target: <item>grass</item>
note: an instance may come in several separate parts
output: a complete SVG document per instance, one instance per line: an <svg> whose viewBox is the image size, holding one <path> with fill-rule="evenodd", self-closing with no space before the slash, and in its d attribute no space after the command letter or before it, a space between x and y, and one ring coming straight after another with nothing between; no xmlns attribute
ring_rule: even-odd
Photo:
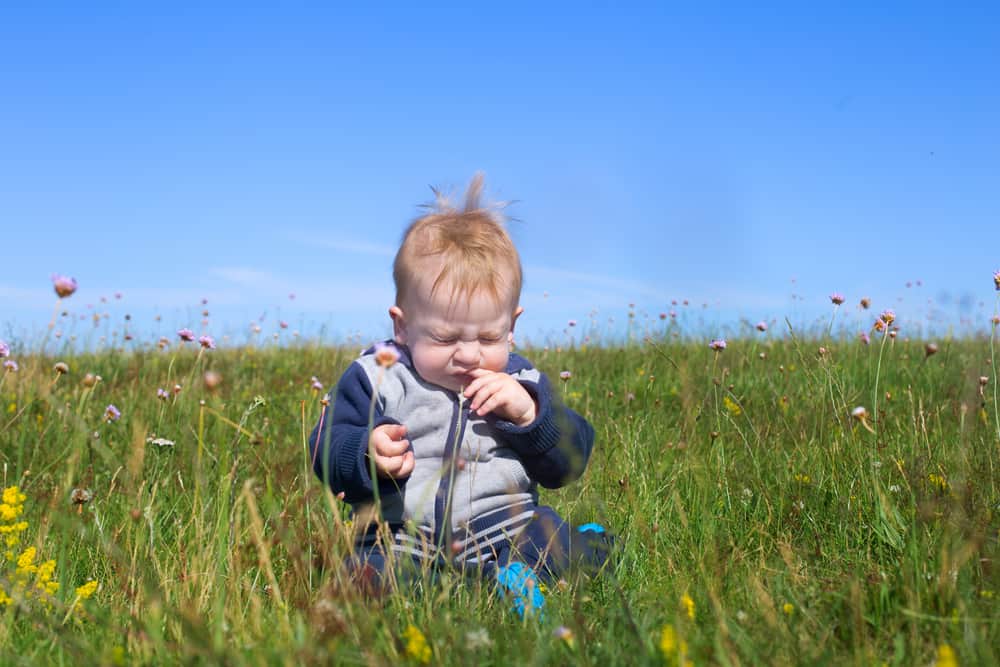
<svg viewBox="0 0 1000 667"><path fill-rule="evenodd" d="M526 350L525 354L557 383L566 403L587 417L598 431L595 453L582 480L541 498L575 523L599 520L619 535L616 566L591 582L576 576L548 592L545 620L522 622L484 585L446 574L372 601L345 580L340 564L351 548L347 507L323 489L311 471L304 440L324 409L309 377L333 384L356 353L356 347L244 348L195 352L195 347L22 357L0 386L0 462L3 487L18 486L26 496L24 546L35 545L40 559L55 559L60 590L52 601L29 600L0 607L0 655L4 664L386 664L411 663L496 665L519 664L928 664L952 651L962 665L1000 662L998 545L1000 534L1000 448L991 341L980 339L938 341L939 352L925 357L924 343L874 335L870 347L856 341L764 336L731 341L723 352L669 338L605 348L577 345ZM95 579L98 591L74 605L74 589ZM0 587L14 585L14 565L0 560ZM74 505L73 489L89 489L93 499ZM104 421L109 403L122 410L119 421ZM222 378L213 390L203 380L209 368ZM81 382L87 372L103 378L90 388ZM57 360L70 366L65 376L51 370ZM860 405L869 413L863 422L850 415ZM147 442L153 435L174 441L173 446Z"/></svg>

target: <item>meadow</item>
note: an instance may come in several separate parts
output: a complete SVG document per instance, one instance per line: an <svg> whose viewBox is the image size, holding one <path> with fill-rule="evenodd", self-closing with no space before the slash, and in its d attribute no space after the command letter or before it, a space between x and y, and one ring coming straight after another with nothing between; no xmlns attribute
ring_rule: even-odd
<svg viewBox="0 0 1000 667"><path fill-rule="evenodd" d="M301 341L285 345L249 344L218 348L172 335L160 345L115 341L92 353L12 343L0 383L0 530L0 663L7 665L153 664L736 665L748 664L983 665L999 663L1000 426L992 335L919 340L890 325L870 331L870 341L774 326L714 344L678 333L669 321L650 335L608 346L571 339L519 350L552 378L565 402L590 420L597 432L596 450L582 479L560 490L541 492L541 499L577 524L597 520L617 534L617 558L599 577L572 576L546 589L545 618L520 619L488 584L445 573L375 599L362 595L342 569L355 529L346 505L324 489L312 471L306 439L325 408L322 398L360 349Z"/></svg>

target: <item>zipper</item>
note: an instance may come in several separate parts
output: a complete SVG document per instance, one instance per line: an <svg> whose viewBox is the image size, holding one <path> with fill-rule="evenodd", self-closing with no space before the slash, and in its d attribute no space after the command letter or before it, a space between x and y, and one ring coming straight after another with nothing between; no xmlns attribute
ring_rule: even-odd
<svg viewBox="0 0 1000 667"><path fill-rule="evenodd" d="M453 529L451 520L455 478L458 467L457 463L464 437L464 432L468 416L468 411L464 395L460 391L456 396L456 401L453 410L454 415L442 459L443 470L435 501L435 524L438 540L438 551L445 563L450 563L452 559L451 550Z"/></svg>

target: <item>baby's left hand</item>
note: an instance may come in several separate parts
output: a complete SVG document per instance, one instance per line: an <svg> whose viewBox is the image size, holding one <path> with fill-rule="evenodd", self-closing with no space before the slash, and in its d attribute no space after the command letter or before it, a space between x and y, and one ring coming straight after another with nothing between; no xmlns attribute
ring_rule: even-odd
<svg viewBox="0 0 1000 667"><path fill-rule="evenodd" d="M470 409L479 416L483 416L491 412L519 426L527 426L535 420L537 415L537 405L532 397L514 377L506 373L477 369L469 374L475 379L464 389L464 396L471 400Z"/></svg>

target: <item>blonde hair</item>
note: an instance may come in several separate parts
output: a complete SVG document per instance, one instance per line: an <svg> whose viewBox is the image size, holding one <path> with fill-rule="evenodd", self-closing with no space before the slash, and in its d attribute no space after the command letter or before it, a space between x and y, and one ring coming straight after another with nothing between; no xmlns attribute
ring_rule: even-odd
<svg viewBox="0 0 1000 667"><path fill-rule="evenodd" d="M414 220L406 230L394 261L393 274L396 290L396 304L400 304L417 281L422 260L440 257L441 267L431 286L432 295L443 285L451 285L453 301L481 292L488 294L497 304L509 297L512 310L518 305L522 281L522 270L518 253L505 229L505 218L500 211L503 203L484 207L480 203L484 180L482 173L477 173L469 184L462 209L455 208L446 196L434 188L435 201L427 206L431 212ZM500 272L504 268L508 269L507 278Z"/></svg>

